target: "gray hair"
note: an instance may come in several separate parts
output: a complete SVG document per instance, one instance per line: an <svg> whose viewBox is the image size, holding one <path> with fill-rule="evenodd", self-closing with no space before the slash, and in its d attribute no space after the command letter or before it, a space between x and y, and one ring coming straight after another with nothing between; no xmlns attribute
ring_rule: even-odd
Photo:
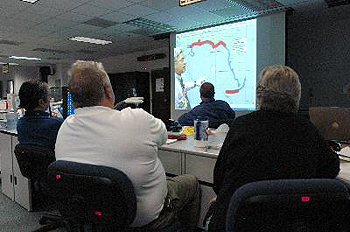
<svg viewBox="0 0 350 232"><path fill-rule="evenodd" d="M88 61L84 61L78 60L73 64L71 68L68 72L68 87L71 93L73 102L76 108L83 107L96 106L103 100L105 92L104 87L107 83L110 85L110 81L108 76L101 62Z"/></svg>
<svg viewBox="0 0 350 232"><path fill-rule="evenodd" d="M301 86L298 75L293 69L287 66L277 65L266 67L260 74L260 78L258 84L257 91L257 95L258 109L271 110L285 112L294 112L294 113L298 111L301 94Z"/></svg>

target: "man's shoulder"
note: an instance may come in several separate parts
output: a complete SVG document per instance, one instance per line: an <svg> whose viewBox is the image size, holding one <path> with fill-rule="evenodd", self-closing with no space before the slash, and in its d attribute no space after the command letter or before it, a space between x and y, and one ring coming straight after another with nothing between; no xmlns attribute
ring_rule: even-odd
<svg viewBox="0 0 350 232"><path fill-rule="evenodd" d="M50 119L51 121L56 123L61 124L65 121L64 120L63 118L54 117L50 117Z"/></svg>
<svg viewBox="0 0 350 232"><path fill-rule="evenodd" d="M229 106L229 105L226 101L222 100L215 100L215 104Z"/></svg>

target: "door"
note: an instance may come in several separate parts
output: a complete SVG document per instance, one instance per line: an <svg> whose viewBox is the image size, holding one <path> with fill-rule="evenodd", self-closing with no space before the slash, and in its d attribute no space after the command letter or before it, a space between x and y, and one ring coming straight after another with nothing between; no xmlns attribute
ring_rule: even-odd
<svg viewBox="0 0 350 232"><path fill-rule="evenodd" d="M151 72L152 94L152 115L160 119L165 123L167 124L168 120L169 118L170 120L170 72L169 68L162 68L164 69L156 70L152 70Z"/></svg>
<svg viewBox="0 0 350 232"><path fill-rule="evenodd" d="M12 200L14 200L14 193L13 186L14 178L12 168L12 163L11 142L11 135L0 133L0 144L1 164L1 179L2 193L9 197Z"/></svg>

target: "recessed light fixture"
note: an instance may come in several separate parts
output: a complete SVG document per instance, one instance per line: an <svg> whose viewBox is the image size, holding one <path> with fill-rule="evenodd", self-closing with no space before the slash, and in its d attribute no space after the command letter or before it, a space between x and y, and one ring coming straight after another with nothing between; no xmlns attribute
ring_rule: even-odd
<svg viewBox="0 0 350 232"><path fill-rule="evenodd" d="M38 1L40 0L19 0L21 1L31 3L33 4L37 2Z"/></svg>
<svg viewBox="0 0 350 232"><path fill-rule="evenodd" d="M81 37L72 37L74 38L70 38L69 40L82 42L90 43L94 44L103 45L111 44L112 42L113 41L109 41L98 39L93 38Z"/></svg>
<svg viewBox="0 0 350 232"><path fill-rule="evenodd" d="M13 59L26 60L35 61L39 61L42 59L40 58L25 57L21 57L15 56L11 56L8 58Z"/></svg>

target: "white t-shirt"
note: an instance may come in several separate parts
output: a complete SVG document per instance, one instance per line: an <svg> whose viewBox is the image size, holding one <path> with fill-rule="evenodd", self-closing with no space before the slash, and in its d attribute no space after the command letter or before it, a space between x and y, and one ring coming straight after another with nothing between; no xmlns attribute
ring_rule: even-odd
<svg viewBox="0 0 350 232"><path fill-rule="evenodd" d="M75 110L75 114L68 117L61 126L58 134L55 149L56 159L84 163L107 166L116 168L124 172L129 178L134 186L137 199L137 211L135 219L131 226L137 227L145 225L157 218L163 207L164 200L167 193L167 183L164 168L157 155L158 147L164 144L167 139L167 132L164 123L150 114L141 109L135 109L127 108L120 111L101 106L79 108Z"/></svg>

